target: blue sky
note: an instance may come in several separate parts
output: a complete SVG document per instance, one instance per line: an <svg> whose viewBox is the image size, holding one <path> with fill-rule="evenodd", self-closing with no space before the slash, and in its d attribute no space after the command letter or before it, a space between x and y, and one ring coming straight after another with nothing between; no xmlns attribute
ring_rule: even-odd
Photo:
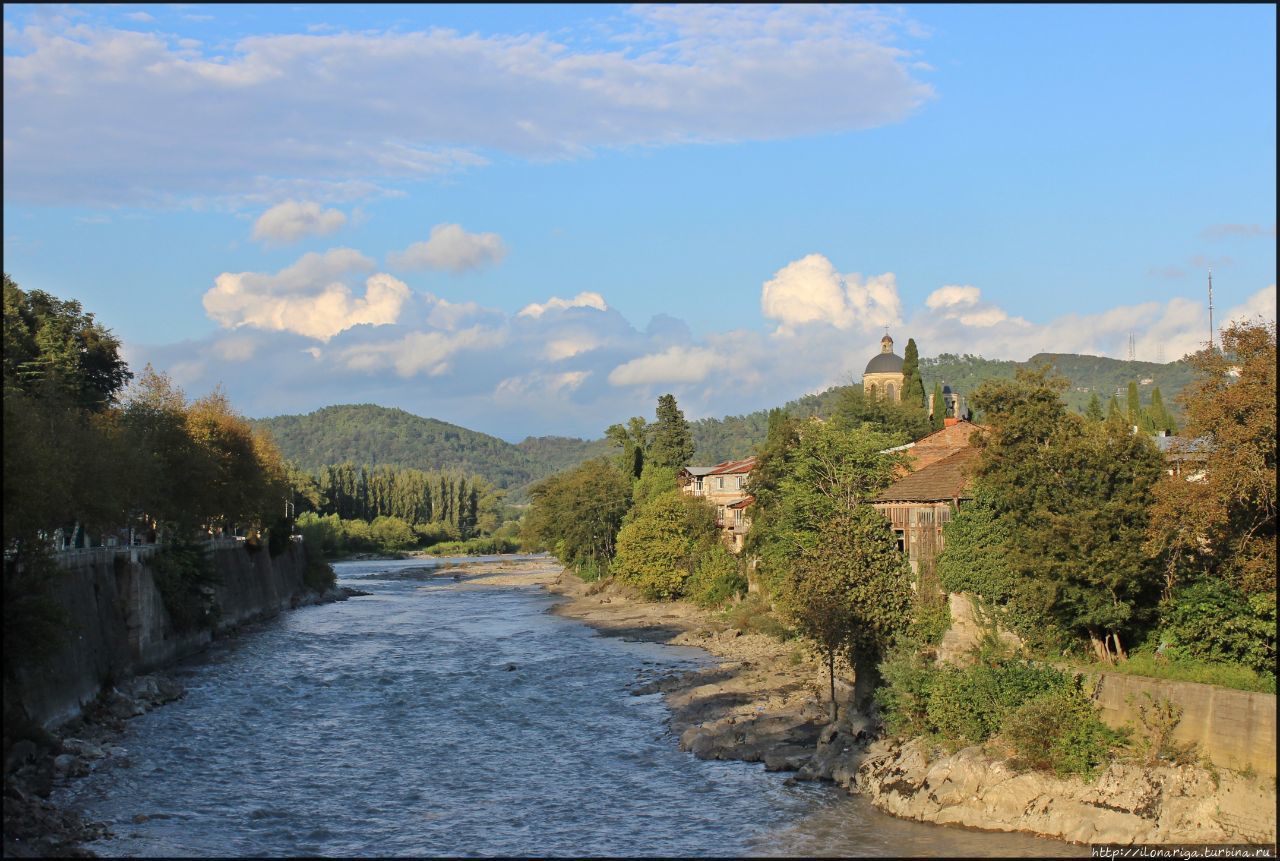
<svg viewBox="0 0 1280 861"><path fill-rule="evenodd" d="M624 7L620 6L5 6L4 268L23 286L77 299L123 339L133 368L152 361L196 397L221 383L246 415L266 416L352 402L381 402L516 440L530 434L598 436L607 424L651 411L657 395L671 391L691 418L748 412L859 377L887 324L900 346L914 336L924 356L954 351L1021 360L1043 350L1125 356L1131 331L1139 359L1172 361L1206 340L1205 275L1213 267L1217 318L1275 316L1275 6Z"/></svg>

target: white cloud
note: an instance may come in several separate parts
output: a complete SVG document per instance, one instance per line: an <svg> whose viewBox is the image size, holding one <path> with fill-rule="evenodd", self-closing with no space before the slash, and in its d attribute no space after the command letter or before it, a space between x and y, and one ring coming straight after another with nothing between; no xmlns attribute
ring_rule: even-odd
<svg viewBox="0 0 1280 861"><path fill-rule="evenodd" d="M227 328L246 326L273 331L287 331L326 341L341 331L360 324L387 324L396 322L402 307L411 295L407 285L386 273L373 274L364 282L365 296L357 298L344 280L353 273L373 269L373 262L352 249L334 249L322 254L308 253L291 266L273 275L251 272L223 273L215 279L215 286L204 294L203 303L209 317Z"/></svg>
<svg viewBox="0 0 1280 861"><path fill-rule="evenodd" d="M150 22L154 20L153 16L143 11L136 11L125 14L127 15L123 16L130 20L143 23Z"/></svg>
<svg viewBox="0 0 1280 861"><path fill-rule="evenodd" d="M394 252L388 255L389 264L398 268L445 270L458 273L501 261L508 250L497 233L469 233L457 224L438 224L432 228L428 240L415 243L402 252Z"/></svg>
<svg viewBox="0 0 1280 861"><path fill-rule="evenodd" d="M555 310L561 310L578 307L591 308L605 312L608 308L601 294L594 292L582 292L568 300L557 297L552 297L545 303L532 303L526 306L519 312L517 316L539 318L548 311Z"/></svg>
<svg viewBox="0 0 1280 861"><path fill-rule="evenodd" d="M292 242L308 236L323 236L335 232L346 223L346 215L338 209L323 209L317 202L288 200L270 208L259 217L254 225L252 237L256 240L283 243Z"/></svg>
<svg viewBox="0 0 1280 861"><path fill-rule="evenodd" d="M160 34L28 17L6 34L4 68L6 193L21 199L61 203L162 204L245 194L262 185L296 182L291 195L330 201L310 184L360 182L377 189L408 179L434 176L485 163L479 152L503 152L537 159L579 157L602 148L779 139L871 128L901 121L933 97L932 86L917 80L919 57L898 44L915 36L910 23L894 13L839 6L710 7L634 6L617 19L626 22L600 50L599 31L478 35L438 28L420 31L296 32L244 37L231 45L205 44Z"/></svg>
<svg viewBox="0 0 1280 861"><path fill-rule="evenodd" d="M422 374L434 377L448 373L452 368L452 358L461 351L497 348L505 339L501 332L474 327L456 333L430 332L414 332L398 340L386 343L367 344L346 348L338 353L338 361L349 369L368 372L391 368L398 376L406 378Z"/></svg>
<svg viewBox="0 0 1280 861"><path fill-rule="evenodd" d="M1014 325L1030 325L1020 318L1011 318L1004 310L993 305L982 303L980 289L971 285L946 285L929 294L925 301L926 308L939 313L945 319L957 321L964 325L979 328L988 328L1009 320Z"/></svg>
<svg viewBox="0 0 1280 861"><path fill-rule="evenodd" d="M895 325L901 320L901 305L893 272L863 279L859 274L840 274L825 255L814 253L792 262L776 272L772 279L763 284L761 296L761 308L766 317L780 322L776 334L789 336L800 326L815 324L830 325L843 330L855 327L864 332L888 325Z"/></svg>
<svg viewBox="0 0 1280 861"><path fill-rule="evenodd" d="M616 367L608 374L608 381L615 386L647 385L657 383L694 383L703 381L712 372L727 365L727 359L711 349L674 347L660 353L638 357Z"/></svg>
<svg viewBox="0 0 1280 861"><path fill-rule="evenodd" d="M976 305L980 298L980 289L970 285L946 285L930 293L925 302L927 308L933 309Z"/></svg>
<svg viewBox="0 0 1280 861"><path fill-rule="evenodd" d="M555 374L549 374L538 372L517 376L509 377L500 381L494 390L495 397L501 400L508 400L555 397L564 392L570 392L579 388L592 372L588 371L575 371Z"/></svg>
<svg viewBox="0 0 1280 861"><path fill-rule="evenodd" d="M543 353L544 357L551 361L560 361L587 352L600 346L596 340L591 338L563 338L549 341Z"/></svg>

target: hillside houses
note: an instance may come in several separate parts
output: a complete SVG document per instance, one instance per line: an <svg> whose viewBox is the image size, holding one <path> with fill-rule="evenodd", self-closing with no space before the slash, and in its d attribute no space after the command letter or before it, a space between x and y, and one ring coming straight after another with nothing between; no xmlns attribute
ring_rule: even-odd
<svg viewBox="0 0 1280 861"><path fill-rule="evenodd" d="M946 427L912 443L893 450L908 453L907 471L870 501L889 520L898 538L899 548L905 552L913 570L918 573L922 562L931 562L944 549L943 529L963 503L971 497L972 473L979 451L972 444L972 435L984 433L987 428L963 420L949 419Z"/></svg>
<svg viewBox="0 0 1280 861"><path fill-rule="evenodd" d="M754 498L746 492L747 478L757 462L755 456L741 460L727 461L709 467L691 466L683 468L678 475L678 485L683 493L705 499L716 507L716 522L725 543L736 553L742 549L743 541L751 522L746 510L754 502Z"/></svg>

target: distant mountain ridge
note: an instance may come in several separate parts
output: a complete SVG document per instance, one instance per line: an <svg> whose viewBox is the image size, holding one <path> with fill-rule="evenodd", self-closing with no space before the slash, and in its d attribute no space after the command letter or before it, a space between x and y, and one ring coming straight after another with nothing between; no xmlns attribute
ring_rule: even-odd
<svg viewBox="0 0 1280 861"><path fill-rule="evenodd" d="M285 415L253 422L272 433L285 457L307 471L346 461L373 466L382 464L426 470L455 470L480 475L502 488L516 491L541 478L614 451L605 439L590 440L553 436L527 438L518 444L435 419L417 416L400 409L363 404L326 407L305 415ZM919 362L926 392L939 382L968 397L985 378L1013 378L1017 369L1052 364L1072 385L1063 395L1069 408L1082 412L1095 391L1104 405L1116 392L1123 408L1128 382L1138 382L1143 403L1149 403L1152 388L1160 387L1164 403L1176 412L1173 399L1194 376L1191 367L1182 361L1165 364L1125 361L1093 356L1040 353L1023 362L944 354ZM768 409L747 414L691 421L696 463L707 465L748 456L766 436ZM830 417L847 386L838 386L788 402L784 408L795 417ZM625 421L626 416L615 416L613 421Z"/></svg>
<svg viewBox="0 0 1280 861"><path fill-rule="evenodd" d="M271 432L286 459L307 471L347 461L361 465L389 465L426 470L453 470L480 475L502 488L517 488L590 457L604 443L559 437L530 438L518 444L435 419L417 416L400 409L367 404L330 406L304 415L287 415L253 421L255 425Z"/></svg>

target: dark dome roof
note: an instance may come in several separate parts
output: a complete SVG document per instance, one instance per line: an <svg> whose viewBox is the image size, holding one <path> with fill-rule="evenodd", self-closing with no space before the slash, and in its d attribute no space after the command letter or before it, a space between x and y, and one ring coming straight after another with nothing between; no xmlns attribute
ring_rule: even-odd
<svg viewBox="0 0 1280 861"><path fill-rule="evenodd" d="M887 373L901 373L904 365L904 359L892 353L880 353L872 358L866 367L864 374Z"/></svg>

